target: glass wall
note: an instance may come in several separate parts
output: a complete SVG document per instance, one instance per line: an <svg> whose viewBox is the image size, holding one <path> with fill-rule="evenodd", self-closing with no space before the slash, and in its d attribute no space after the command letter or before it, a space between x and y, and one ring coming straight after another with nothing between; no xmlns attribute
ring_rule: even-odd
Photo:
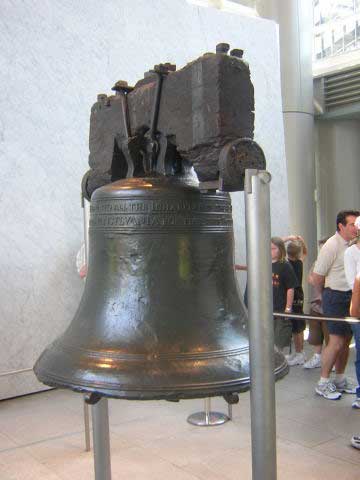
<svg viewBox="0 0 360 480"><path fill-rule="evenodd" d="M314 0L314 52L315 60L337 55L360 48L360 0Z"/></svg>

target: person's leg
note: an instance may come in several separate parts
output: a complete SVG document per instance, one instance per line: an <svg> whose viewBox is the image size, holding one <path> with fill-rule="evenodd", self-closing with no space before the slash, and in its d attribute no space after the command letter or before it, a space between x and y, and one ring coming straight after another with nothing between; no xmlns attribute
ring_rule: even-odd
<svg viewBox="0 0 360 480"><path fill-rule="evenodd" d="M294 355L286 356L289 366L303 365L306 359L303 351L304 341L304 335L303 333L305 329L306 325L305 321L301 319L291 319L292 328L292 332L294 343L295 351ZM296 313L303 313L301 312L293 312Z"/></svg>
<svg viewBox="0 0 360 480"><path fill-rule="evenodd" d="M294 333L293 336L295 350L297 353L301 353L303 352L304 344L304 335L303 330L302 332Z"/></svg>
<svg viewBox="0 0 360 480"><path fill-rule="evenodd" d="M338 355L335 365L336 374L334 382L336 389L340 392L351 394L355 394L357 386L352 379L346 377L344 373L346 367L349 354L349 346L352 336L352 331L348 324L343 325L349 330L343 337L343 346L341 350Z"/></svg>
<svg viewBox="0 0 360 480"><path fill-rule="evenodd" d="M329 333L327 323L326 321L321 321L320 323L320 327L322 332L323 338L323 342L321 342L326 344L324 345L327 345L329 341Z"/></svg>
<svg viewBox="0 0 360 480"><path fill-rule="evenodd" d="M337 362L337 374L344 374L348 356L348 347L352 334L350 325L340 321L328 321L327 326L329 334L329 341L326 347L323 349L321 375L322 379L328 378L333 367ZM323 302L323 310L325 316L336 316L340 318L348 315L351 296L351 291L343 292L328 289L324 289L322 298Z"/></svg>
<svg viewBox="0 0 360 480"><path fill-rule="evenodd" d="M351 332L349 325L339 321L330 321L327 323L329 334L329 341L327 346L323 349L322 358L321 377L315 389L316 393L330 400L336 400L341 398L341 392L352 393L353 386L349 380L344 376L343 372L346 366L347 354L348 337ZM345 292L341 292L325 288L323 292L323 306L324 316L336 316L340 318L348 315L351 296L351 291ZM337 367L342 373L337 374L334 382L330 382L330 372L337 361Z"/></svg>
<svg viewBox="0 0 360 480"><path fill-rule="evenodd" d="M286 347L290 346L291 339L292 329L291 323L289 319L285 318L274 317L274 342L277 347L282 350Z"/></svg>
<svg viewBox="0 0 360 480"><path fill-rule="evenodd" d="M340 399L342 395L340 391L338 391L337 386L330 379L330 373L340 351L343 345L342 337L338 335L334 335L330 333L329 338L329 342L327 346L323 349L321 357L321 374L320 379L315 388L315 392L326 399L331 400L336 400Z"/></svg>
<svg viewBox="0 0 360 480"><path fill-rule="evenodd" d="M322 349L323 337L320 321L316 320L309 320L309 330L308 343L313 346L313 354L309 360L304 363L304 368L306 369L321 368L321 353ZM311 310L309 315L314 315L318 316L320 314Z"/></svg>
<svg viewBox="0 0 360 480"><path fill-rule="evenodd" d="M349 347L352 336L350 335L346 335L348 336L340 337L342 342L338 342L342 345L337 356L335 364L335 370L336 374L344 374L347 363L349 354Z"/></svg>
<svg viewBox="0 0 360 480"><path fill-rule="evenodd" d="M339 354L343 348L345 340L343 336L330 334L329 337L329 341L328 345L324 347L322 352L321 367L321 378L330 378L330 373L336 361Z"/></svg>
<svg viewBox="0 0 360 480"><path fill-rule="evenodd" d="M360 323L356 324L353 324L352 327L355 343L356 353L355 366L356 374L358 385L356 391L356 400L352 403L353 408L357 408L360 409Z"/></svg>

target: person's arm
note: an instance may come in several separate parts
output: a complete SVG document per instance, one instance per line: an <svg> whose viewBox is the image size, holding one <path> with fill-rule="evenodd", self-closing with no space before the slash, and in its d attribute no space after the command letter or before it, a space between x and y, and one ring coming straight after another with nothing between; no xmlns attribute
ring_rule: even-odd
<svg viewBox="0 0 360 480"><path fill-rule="evenodd" d="M304 259L308 252L308 250L306 244L304 240L301 236L298 236L298 240L302 245L302 260Z"/></svg>
<svg viewBox="0 0 360 480"><path fill-rule="evenodd" d="M350 315L356 317L360 317L360 275L357 275L355 279L354 286L352 294L350 309Z"/></svg>
<svg viewBox="0 0 360 480"><path fill-rule="evenodd" d="M295 241L299 238L295 235L291 235L283 237L282 238L283 242L285 243L289 241Z"/></svg>
<svg viewBox="0 0 360 480"><path fill-rule="evenodd" d="M287 290L286 297L286 303L285 312L291 313L290 312L292 311L292 307L294 298L294 288L291 288Z"/></svg>
<svg viewBox="0 0 360 480"><path fill-rule="evenodd" d="M356 270L356 262L354 258L352 256L352 252L351 247L345 251L344 260L344 266L346 279L349 285L349 289L353 289L353 287L357 271Z"/></svg>
<svg viewBox="0 0 360 480"><path fill-rule="evenodd" d="M321 291L323 290L325 282L325 276L323 275L318 274L314 272L313 272L309 274L308 281L310 284L317 288Z"/></svg>
<svg viewBox="0 0 360 480"><path fill-rule="evenodd" d="M235 270L246 271L247 271L247 265L245 265L235 264Z"/></svg>
<svg viewBox="0 0 360 480"><path fill-rule="evenodd" d="M336 259L337 254L336 245L336 240L335 242L332 236L324 245L319 252L318 257L314 265L313 272L309 276L309 283L319 290L321 293L324 288L325 284L325 279L329 272L333 264Z"/></svg>

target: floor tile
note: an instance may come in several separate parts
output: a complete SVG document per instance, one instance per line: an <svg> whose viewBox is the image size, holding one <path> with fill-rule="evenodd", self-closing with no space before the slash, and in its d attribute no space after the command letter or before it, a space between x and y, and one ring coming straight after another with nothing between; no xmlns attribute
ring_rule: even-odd
<svg viewBox="0 0 360 480"><path fill-rule="evenodd" d="M53 403L50 399L46 399L40 404L35 405L31 404L29 406L21 402L18 412L12 412L7 415L0 411L0 432L4 434L18 445L25 445L50 438L58 437L65 434L81 431L84 427L82 413L81 409L77 414L64 405L60 406Z"/></svg>
<svg viewBox="0 0 360 480"><path fill-rule="evenodd" d="M36 460L31 455L20 449L16 449L14 450L1 452L0 457L0 476L1 480L59 480L59 477L53 471Z"/></svg>
<svg viewBox="0 0 360 480"><path fill-rule="evenodd" d="M193 472L202 480L212 479L227 480L233 480L237 477L243 479L251 479L252 470L251 469L251 447L249 446L244 448L238 448L231 450L219 452L213 455L209 455L207 459L194 459L183 468L187 471Z"/></svg>
<svg viewBox="0 0 360 480"><path fill-rule="evenodd" d="M112 464L113 480L129 479L134 480L161 480L165 479L178 480L199 480L199 477L195 476L192 472L188 472L180 468L172 463L161 458L155 455L146 448L135 448L122 451L112 457Z"/></svg>
<svg viewBox="0 0 360 480"><path fill-rule="evenodd" d="M355 480L359 478L359 466L342 461L311 449L288 442L278 441L278 480L287 480L290 478L293 480L315 479L338 480Z"/></svg>
<svg viewBox="0 0 360 480"><path fill-rule="evenodd" d="M67 479L74 478L81 480L93 478L94 472L94 462L93 449L89 452L85 452L85 445L83 436L79 434L74 434L51 440L36 443L24 448L26 452L61 478ZM114 457L121 451L129 447L126 439L111 435L110 441L111 445L111 456Z"/></svg>
<svg viewBox="0 0 360 480"><path fill-rule="evenodd" d="M316 446L314 450L320 452L324 454L344 461L353 463L360 464L360 451L352 447L350 443L350 436L346 437L338 437L333 440L326 442ZM357 426L358 428L355 433L360 434L360 422Z"/></svg>
<svg viewBox="0 0 360 480"><path fill-rule="evenodd" d="M0 433L0 452L4 450L8 450L8 449L16 447L16 444L10 438L5 435Z"/></svg>
<svg viewBox="0 0 360 480"><path fill-rule="evenodd" d="M220 444L222 452L236 448L250 445L251 438L248 426L235 423L236 422L229 422L221 426L211 427L199 427L186 434L178 434L174 432L173 436L163 439L152 441L145 445L147 450L153 454L171 462L180 467L200 459L206 463L207 459L218 453Z"/></svg>
<svg viewBox="0 0 360 480"><path fill-rule="evenodd" d="M313 447L336 438L337 434L326 426L304 424L298 421L290 419L278 417L277 420L277 436L279 439L286 440L308 447Z"/></svg>

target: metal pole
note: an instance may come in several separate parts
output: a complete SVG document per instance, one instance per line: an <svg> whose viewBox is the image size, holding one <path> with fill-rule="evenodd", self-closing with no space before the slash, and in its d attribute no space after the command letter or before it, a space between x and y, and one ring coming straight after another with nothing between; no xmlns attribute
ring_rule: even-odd
<svg viewBox="0 0 360 480"><path fill-rule="evenodd" d="M90 451L91 449L90 429L90 423L89 406L86 402L84 397L83 405L84 415L84 420L85 440L85 451Z"/></svg>
<svg viewBox="0 0 360 480"><path fill-rule="evenodd" d="M232 420L233 419L233 415L232 406L231 404L228 404L228 414L229 420Z"/></svg>
<svg viewBox="0 0 360 480"><path fill-rule="evenodd" d="M186 420L191 424L197 426L214 426L221 425L226 422L230 420L230 417L225 414L218 412L211 411L211 398L204 398L204 411L194 413L189 416Z"/></svg>
<svg viewBox="0 0 360 480"><path fill-rule="evenodd" d="M210 424L210 416L211 406L211 402L210 398L205 398L205 422L206 424Z"/></svg>
<svg viewBox="0 0 360 480"><path fill-rule="evenodd" d="M355 317L336 317L320 316L305 314L298 314L279 312L274 312L274 316L277 317L281 317L297 319L311 320L324 321L340 322L352 324L359 324L360 320L359 318Z"/></svg>
<svg viewBox="0 0 360 480"><path fill-rule="evenodd" d="M250 392L251 410L252 454L252 480L276 480L277 476L276 453L276 424L275 401L274 360L274 342L272 288L272 272L270 248L271 239L270 212L270 200L269 185L271 178L269 172L247 169L245 175L245 205L248 278L249 330L250 362L251 388Z"/></svg>
<svg viewBox="0 0 360 480"><path fill-rule="evenodd" d="M94 448L94 458L95 480L111 480L110 442L109 427L108 404L108 400L105 398L101 398L96 404L92 405L93 440Z"/></svg>

